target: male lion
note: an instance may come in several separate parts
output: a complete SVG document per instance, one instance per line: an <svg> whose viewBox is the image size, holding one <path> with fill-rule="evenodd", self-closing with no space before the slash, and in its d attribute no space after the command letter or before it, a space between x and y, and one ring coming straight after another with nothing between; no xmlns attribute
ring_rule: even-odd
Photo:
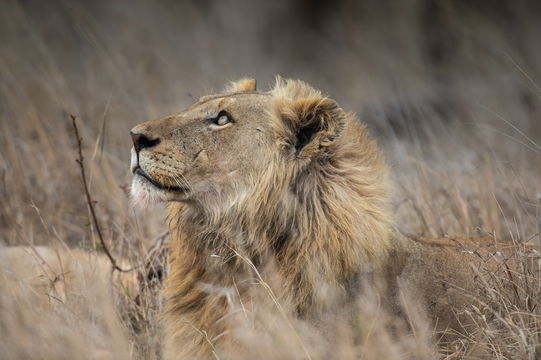
<svg viewBox="0 0 541 360"><path fill-rule="evenodd" d="M400 237L393 233L390 218L388 169L374 141L369 138L365 126L340 108L336 103L302 81L278 79L275 88L268 92L256 91L255 80L243 79L230 85L224 94L206 96L184 111L161 119L140 124L131 130L133 142L131 169L134 174L132 194L135 203L167 202L168 218L172 238L170 268L165 287L165 358L208 357L215 344L228 341L229 335L225 319L230 310L232 293L247 303L250 297L247 281L270 267L276 268L279 278L276 299L288 303L299 317L316 319L330 310L332 297L334 303L356 297L366 283L376 284L381 280L389 286L389 303L396 303L391 297L397 293L397 281L415 288L443 329L452 323L454 315L447 304L463 305L466 301L452 285L455 281L465 292L474 288L470 269L460 259L463 249L458 244L425 243Z"/></svg>

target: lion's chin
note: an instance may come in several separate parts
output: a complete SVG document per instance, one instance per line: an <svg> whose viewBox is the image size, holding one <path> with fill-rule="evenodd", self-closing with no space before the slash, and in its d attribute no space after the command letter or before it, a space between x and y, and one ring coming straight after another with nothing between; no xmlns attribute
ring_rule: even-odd
<svg viewBox="0 0 541 360"><path fill-rule="evenodd" d="M144 209L149 207L155 204L168 201L166 194L162 190L158 189L147 181L139 176L134 176L131 187L130 194L131 201L133 206L137 208Z"/></svg>

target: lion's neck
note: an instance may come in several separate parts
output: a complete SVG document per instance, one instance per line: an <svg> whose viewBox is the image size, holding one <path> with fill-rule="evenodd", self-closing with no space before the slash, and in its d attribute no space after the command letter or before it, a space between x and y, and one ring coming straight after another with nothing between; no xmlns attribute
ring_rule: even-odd
<svg viewBox="0 0 541 360"><path fill-rule="evenodd" d="M373 270L371 266L364 268L363 264L375 263L369 245L375 242L368 231L374 231L374 226L387 226L363 221L374 217L370 214L364 219L355 219L354 215L359 213L359 209L354 209L355 202L334 205L335 195L329 200L323 197L303 199L304 203L299 203L299 198L288 198L287 192L284 197L264 204L257 199L238 206L231 207L220 215L204 213L188 206L173 205L169 209L169 218L173 242L173 252L177 254L171 262L171 269L181 276L182 272L193 272L195 262L198 268L196 281L215 284L221 287L228 286L254 276L254 269L261 272L270 267L278 268L283 280L281 287L285 293L293 294L296 303L310 304L316 290L316 283L339 287L361 273L367 273Z"/></svg>
<svg viewBox="0 0 541 360"><path fill-rule="evenodd" d="M172 242L170 265L165 291L168 319L184 319L193 326L205 330L209 337L219 336L224 330L223 318L234 311L235 298L242 304L253 299L254 280L269 282L275 297L283 304L287 304L299 314L316 314L338 299L343 299L349 290L356 291L357 282L370 276L374 265L381 264L387 255L389 226L386 215L386 199L375 195L386 194L385 180L380 180L381 187L374 181L352 181L340 175L326 182L306 178L297 186L304 187L324 183L324 187L313 190L314 196L303 196L302 188L294 189L284 187L268 193L282 195L272 198L247 197L245 203L229 207L227 211L208 213L184 204L173 204L168 207ZM186 337L179 333L176 342ZM212 304L212 313L206 305ZM172 321L171 328L177 329Z"/></svg>
<svg viewBox="0 0 541 360"><path fill-rule="evenodd" d="M189 207L171 206L169 210L170 229L172 233L175 247L190 247L200 259L209 257L213 259L224 258L229 259L240 256L250 261L254 264L260 264L261 260L270 256L287 244L293 244L292 240L296 231L294 222L287 219L289 217L286 210L262 212L256 209L256 216L250 215L253 211L244 206L234 206L221 214L210 214ZM229 265L234 264L234 261L228 261ZM211 263L216 263L212 259Z"/></svg>

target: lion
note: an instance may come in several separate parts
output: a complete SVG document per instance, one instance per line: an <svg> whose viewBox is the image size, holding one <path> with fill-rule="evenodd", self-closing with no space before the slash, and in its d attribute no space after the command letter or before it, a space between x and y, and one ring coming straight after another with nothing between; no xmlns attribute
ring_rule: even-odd
<svg viewBox="0 0 541 360"><path fill-rule="evenodd" d="M314 319L333 310L337 297L345 302L356 297L369 284L385 291L383 296L392 308L398 309L399 286L412 287L440 327L461 326L449 304L465 306L469 299L463 294L475 288L472 272L466 264L464 242L447 240L434 242L412 239L398 234L391 221L389 169L376 143L353 113L346 112L334 101L302 81L277 78L275 87L268 92L257 91L255 79L244 79L231 83L224 93L203 97L184 111L160 119L139 124L130 131L133 141L131 170L134 175L131 193L134 203L144 206L157 202L167 202L167 217L172 238L169 271L165 285L164 338L164 355L165 359L188 358L209 358L219 344L229 341L227 322L223 320L230 311L232 291L241 301L250 301L245 280L261 275L269 265L276 269L279 278L276 298L289 304L297 317Z"/></svg>
<svg viewBox="0 0 541 360"><path fill-rule="evenodd" d="M0 276L4 276L4 286L11 287L22 279L26 280L35 292L63 300L67 297L67 286L81 282L82 277L95 278L97 282L106 283L111 280L111 263L108 257L101 253L66 247L42 246L0 246ZM118 288L119 293L138 294L139 281L135 272L114 273L113 285ZM120 265L128 269L129 263L124 259L120 259Z"/></svg>
<svg viewBox="0 0 541 360"><path fill-rule="evenodd" d="M130 300L129 296L136 293L139 284L136 276L133 272L127 273L111 272L112 267L109 258L99 252L65 247L45 246L0 246L0 334L0 357L4 359L59 359L63 358L90 359L120 359L129 358L130 345L125 333L125 328L118 317L118 310L112 296L112 288L118 296L113 297L115 301ZM127 266L127 262L119 259L119 266Z"/></svg>

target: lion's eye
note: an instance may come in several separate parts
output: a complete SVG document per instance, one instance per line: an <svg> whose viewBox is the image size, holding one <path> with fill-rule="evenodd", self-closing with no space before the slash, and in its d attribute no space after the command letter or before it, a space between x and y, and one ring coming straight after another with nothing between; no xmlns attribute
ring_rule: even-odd
<svg viewBox="0 0 541 360"><path fill-rule="evenodd" d="M221 115L215 120L215 124L221 126L225 125L225 124L229 123L229 119L227 115Z"/></svg>
<svg viewBox="0 0 541 360"><path fill-rule="evenodd" d="M213 123L216 125L221 126L223 126L231 122L232 122L228 114L227 113L222 111L213 119Z"/></svg>

